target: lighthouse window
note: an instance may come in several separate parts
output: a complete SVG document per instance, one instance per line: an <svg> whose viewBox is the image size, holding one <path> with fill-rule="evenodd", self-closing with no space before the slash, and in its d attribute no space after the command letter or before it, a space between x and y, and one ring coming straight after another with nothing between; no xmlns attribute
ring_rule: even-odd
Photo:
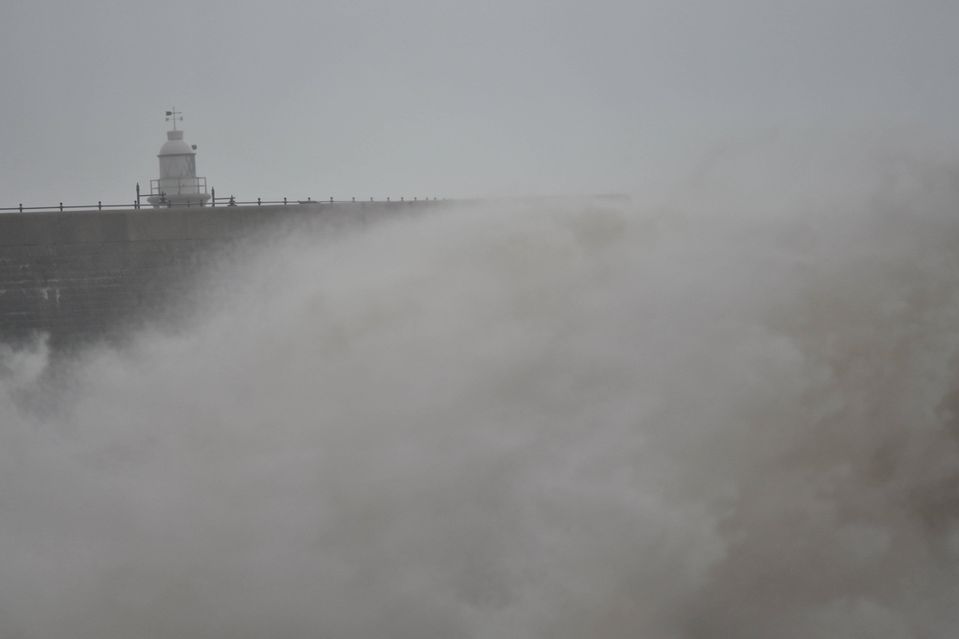
<svg viewBox="0 0 959 639"><path fill-rule="evenodd" d="M196 173L195 170L195 156L189 155L179 155L175 156L165 156L160 158L160 165L161 177L194 177Z"/></svg>

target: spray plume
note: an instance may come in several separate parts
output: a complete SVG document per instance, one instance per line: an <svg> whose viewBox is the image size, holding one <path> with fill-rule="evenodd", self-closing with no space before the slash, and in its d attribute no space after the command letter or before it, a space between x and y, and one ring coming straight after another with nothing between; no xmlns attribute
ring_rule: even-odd
<svg viewBox="0 0 959 639"><path fill-rule="evenodd" d="M181 333L141 335L129 348L92 351L49 376L43 348L3 352L0 403L0 637L367 637L734 638L950 637L959 623L959 450L959 358L959 204L952 173L902 165L893 179L856 192L822 188L788 201L712 193L667 212L608 204L494 204L450 210L316 241L291 238L229 278L243 289Z"/></svg>

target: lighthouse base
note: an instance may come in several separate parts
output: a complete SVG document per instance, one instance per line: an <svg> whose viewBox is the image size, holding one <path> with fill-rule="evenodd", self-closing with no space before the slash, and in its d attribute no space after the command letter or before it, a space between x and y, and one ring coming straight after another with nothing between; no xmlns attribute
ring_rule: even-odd
<svg viewBox="0 0 959 639"><path fill-rule="evenodd" d="M159 195L151 195L146 200L155 208L180 207L203 207L210 198L210 194L204 193L184 194Z"/></svg>
<svg viewBox="0 0 959 639"><path fill-rule="evenodd" d="M154 208L177 207L192 207L203 206L210 198L205 177L187 176L189 177L167 177L151 180L150 187L150 196L146 199Z"/></svg>

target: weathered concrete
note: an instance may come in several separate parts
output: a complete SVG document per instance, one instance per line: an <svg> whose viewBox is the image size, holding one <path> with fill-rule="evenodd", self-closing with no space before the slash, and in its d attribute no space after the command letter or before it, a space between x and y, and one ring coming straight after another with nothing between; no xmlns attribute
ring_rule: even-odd
<svg viewBox="0 0 959 639"><path fill-rule="evenodd" d="M174 311L194 294L195 276L221 257L227 247L253 249L261 234L292 230L314 232L340 225L353 225L424 210L436 202L372 202L250 207L183 208L77 212L35 212L0 215L0 342L18 342L38 332L47 333L54 348L63 348L95 340L112 338L148 319L156 321L172 318Z"/></svg>

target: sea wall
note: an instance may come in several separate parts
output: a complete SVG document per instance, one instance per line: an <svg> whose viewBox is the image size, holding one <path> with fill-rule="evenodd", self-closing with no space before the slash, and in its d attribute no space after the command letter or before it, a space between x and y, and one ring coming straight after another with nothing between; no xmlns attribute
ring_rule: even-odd
<svg viewBox="0 0 959 639"><path fill-rule="evenodd" d="M278 232L323 232L341 225L355 226L409 213L418 213L435 206L436 202L367 202L253 207L179 208L76 212L34 212L0 215L0 342L15 343L46 333L53 347L62 349L100 339L113 339L146 322L161 323L174 320L191 298L206 293L197 289L197 277L228 251L253 251L259 239Z"/></svg>

